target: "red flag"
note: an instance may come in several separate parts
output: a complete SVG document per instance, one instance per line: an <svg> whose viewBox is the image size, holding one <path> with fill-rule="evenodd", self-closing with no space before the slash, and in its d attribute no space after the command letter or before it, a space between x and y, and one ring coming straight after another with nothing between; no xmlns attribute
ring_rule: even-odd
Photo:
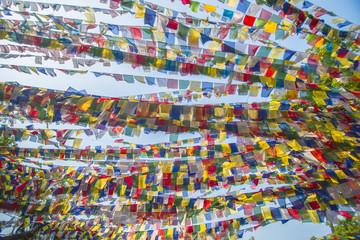
<svg viewBox="0 0 360 240"><path fill-rule="evenodd" d="M26 181L26 182L22 184L15 189L16 192L19 192L23 190L29 181Z"/></svg>
<svg viewBox="0 0 360 240"><path fill-rule="evenodd" d="M133 181L131 176L127 176L129 177L125 177L124 179L127 185L127 186L131 187L132 185L132 183Z"/></svg>
<svg viewBox="0 0 360 240"><path fill-rule="evenodd" d="M336 212L340 215L344 217L351 218L352 220L353 216L352 215L345 211L334 211Z"/></svg>
<svg viewBox="0 0 360 240"><path fill-rule="evenodd" d="M142 39L142 33L140 27L130 27L130 30L134 39Z"/></svg>
<svg viewBox="0 0 360 240"><path fill-rule="evenodd" d="M166 27L171 29L176 30L178 29L178 22L175 21L171 19L170 18Z"/></svg>

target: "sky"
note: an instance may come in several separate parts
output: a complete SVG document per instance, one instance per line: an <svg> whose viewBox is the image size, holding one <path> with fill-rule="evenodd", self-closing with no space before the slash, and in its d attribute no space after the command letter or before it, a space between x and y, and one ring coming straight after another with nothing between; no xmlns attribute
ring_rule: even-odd
<svg viewBox="0 0 360 240"><path fill-rule="evenodd" d="M0 73L1 81L16 81L23 85L27 85L61 90L65 90L71 86L78 90L85 89L88 93L98 95L116 97L149 93L168 91L166 88L162 88L141 84L136 82L132 85L122 82L117 82L112 78L104 76L100 77L96 77L91 73L84 75L77 74L70 78L66 74L58 73L58 77L54 78L42 75L31 75L25 76L13 70L1 69ZM324 224L304 224L294 220L285 224L275 223L259 228L254 232L246 232L243 239L247 239L254 235L256 240L289 240L301 240L308 239L312 236L320 237L330 233L330 229ZM360 0L309 0L313 3L335 13L339 16L351 21L356 24L360 24L360 16L358 12L360 8ZM115 63L111 63L111 67L104 67L96 64L90 69L93 71L104 71L118 73L125 73L137 75L142 75L141 69L133 69L127 64L118 65ZM295 37L290 37L286 40L277 42L291 49L300 49L304 50L309 47L303 40L298 41ZM198 104L209 103L213 103L234 102L234 97L217 99L213 98L199 100ZM50 61L43 61L43 67L57 67L67 69L73 68L73 64L69 61L64 64L60 65ZM28 59L0 59L0 63L13 64L19 64L28 62ZM185 76L178 79L206 81L214 81L213 79L200 76ZM242 99L235 98L235 101L246 101L250 102L259 101L258 97ZM144 138L133 140L147 142L154 137L151 135L143 135ZM103 19L104 21L117 23L128 20L125 19ZM171 76L162 73L154 72L157 77L166 77L171 78ZM78 1L85 4L87 3L92 6L97 6L97 1L92 5L92 1ZM168 136L157 137L158 142L164 141ZM106 145L112 142L107 139L101 143ZM64 0L63 3L71 3L74 1ZM25 146L30 143L21 143ZM33 60L30 65L34 65ZM81 66L78 70L83 70ZM158 1L153 0L154 4ZM207 2L216 2L213 0ZM300 2L297 6L301 6Z"/></svg>

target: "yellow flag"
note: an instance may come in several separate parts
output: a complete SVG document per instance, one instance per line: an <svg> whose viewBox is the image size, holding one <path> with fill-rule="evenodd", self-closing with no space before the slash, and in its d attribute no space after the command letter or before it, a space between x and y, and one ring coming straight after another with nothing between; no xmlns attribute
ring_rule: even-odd
<svg viewBox="0 0 360 240"><path fill-rule="evenodd" d="M318 40L314 46L315 47L319 48L323 46L324 44L324 38L321 38L319 41Z"/></svg>
<svg viewBox="0 0 360 240"><path fill-rule="evenodd" d="M145 16L145 7L135 2L135 18L144 18Z"/></svg>
<svg viewBox="0 0 360 240"><path fill-rule="evenodd" d="M291 81L296 81L296 77L293 76L289 74L288 73L285 77L286 80Z"/></svg>
<svg viewBox="0 0 360 240"><path fill-rule="evenodd" d="M171 110L171 105L165 104L161 104L160 107L160 114L159 114L160 116L158 117L167 119L169 118L169 114Z"/></svg>
<svg viewBox="0 0 360 240"><path fill-rule="evenodd" d="M52 40L51 39L50 44L48 48L52 49L56 49L61 50L64 48L64 45L58 41L56 40Z"/></svg>
<svg viewBox="0 0 360 240"><path fill-rule="evenodd" d="M268 87L275 87L276 85L276 79L274 78L262 76L258 76L260 77L260 81L263 83L266 83Z"/></svg>
<svg viewBox="0 0 360 240"><path fill-rule="evenodd" d="M292 140L288 142L287 141L287 145L288 145L293 149L296 151L300 151L302 148L300 144L294 139Z"/></svg>
<svg viewBox="0 0 360 240"><path fill-rule="evenodd" d="M166 59L159 59L161 58L157 59L155 63L154 62L154 67L160 69L164 69L166 65Z"/></svg>
<svg viewBox="0 0 360 240"><path fill-rule="evenodd" d="M212 50L213 51L218 51L220 48L222 44L221 41L214 39L215 40L211 41L208 47L208 49Z"/></svg>
<svg viewBox="0 0 360 240"><path fill-rule="evenodd" d="M174 229L173 228L169 228L167 232L167 236L173 236L173 231Z"/></svg>
<svg viewBox="0 0 360 240"><path fill-rule="evenodd" d="M158 30L154 30L152 31L157 41L161 42L165 42L166 41L166 37L164 32L156 31Z"/></svg>
<svg viewBox="0 0 360 240"><path fill-rule="evenodd" d="M99 185L98 188L101 189L102 189L106 186L107 182L107 178L101 178L99 182L98 180Z"/></svg>
<svg viewBox="0 0 360 240"><path fill-rule="evenodd" d="M95 16L94 11L90 8L85 8L90 12L84 13L85 18L86 16L86 21L84 22L91 23L95 23Z"/></svg>
<svg viewBox="0 0 360 240"><path fill-rule="evenodd" d="M290 26L294 25L293 24L293 23L285 19L283 19L282 24L282 28L283 30L288 31L290 30Z"/></svg>
<svg viewBox="0 0 360 240"><path fill-rule="evenodd" d="M326 93L327 92L321 91L313 91L313 98L316 103L320 105L326 105L326 104L323 99L328 99L328 97Z"/></svg>
<svg viewBox="0 0 360 240"><path fill-rule="evenodd" d="M177 54L172 51L168 51L167 54L167 59L173 61L175 61Z"/></svg>
<svg viewBox="0 0 360 240"><path fill-rule="evenodd" d="M25 227L30 225L30 218L25 218L25 224L24 222L25 226Z"/></svg>
<svg viewBox="0 0 360 240"><path fill-rule="evenodd" d="M146 188L146 182L145 184L146 176L147 175L140 175L139 178L139 189L143 189Z"/></svg>
<svg viewBox="0 0 360 240"><path fill-rule="evenodd" d="M112 52L112 50L104 48L103 47L102 58L110 60L115 60L114 56Z"/></svg>
<svg viewBox="0 0 360 240"><path fill-rule="evenodd" d="M267 142L263 141L260 141L258 142L260 146L262 149L266 149L270 148L269 144Z"/></svg>
<svg viewBox="0 0 360 240"><path fill-rule="evenodd" d="M308 210L308 213L312 221L312 222L316 223L320 223L319 217L316 210Z"/></svg>
<svg viewBox="0 0 360 240"><path fill-rule="evenodd" d="M216 107L213 109L215 109L214 113L215 117L224 117L225 113L224 112L224 108L220 107Z"/></svg>
<svg viewBox="0 0 360 240"><path fill-rule="evenodd" d="M102 109L105 110L109 109L115 101L116 100L105 100L103 104L103 105Z"/></svg>
<svg viewBox="0 0 360 240"><path fill-rule="evenodd" d="M214 6L209 5L205 4L204 3L204 7L207 12L212 12L216 11L217 8Z"/></svg>
<svg viewBox="0 0 360 240"><path fill-rule="evenodd" d="M90 230L94 232L96 231L100 228L100 224L99 224L95 226Z"/></svg>
<svg viewBox="0 0 360 240"><path fill-rule="evenodd" d="M339 178L340 179L347 179L347 175L341 170L334 170L334 171Z"/></svg>
<svg viewBox="0 0 360 240"><path fill-rule="evenodd" d="M268 21L265 26L264 31L270 33L275 33L275 32L277 28L277 23L270 21Z"/></svg>
<svg viewBox="0 0 360 240"><path fill-rule="evenodd" d="M253 194L252 199L254 202L259 202L263 201L263 199L262 192L258 192L258 193Z"/></svg>
<svg viewBox="0 0 360 240"><path fill-rule="evenodd" d="M49 129L45 129L44 132L47 138L48 139L54 137L53 131Z"/></svg>
<svg viewBox="0 0 360 240"><path fill-rule="evenodd" d="M231 153L231 149L229 145L230 144L222 144L223 153Z"/></svg>
<svg viewBox="0 0 360 240"><path fill-rule="evenodd" d="M218 139L215 141L218 143L224 143L226 139L226 132L220 132Z"/></svg>
<svg viewBox="0 0 360 240"><path fill-rule="evenodd" d="M270 58L278 59L281 54L286 50L278 48L273 48L270 53L269 55L269 59Z"/></svg>
<svg viewBox="0 0 360 240"><path fill-rule="evenodd" d="M277 144L275 148L278 156L281 157L284 155L285 155L285 153L287 150L287 148L285 144Z"/></svg>
<svg viewBox="0 0 360 240"><path fill-rule="evenodd" d="M228 122L232 122L234 117L234 112L232 107L228 107L227 110L225 121Z"/></svg>
<svg viewBox="0 0 360 240"><path fill-rule="evenodd" d="M248 115L250 119L257 119L258 117L258 110L253 109L249 109L248 111Z"/></svg>
<svg viewBox="0 0 360 240"><path fill-rule="evenodd" d="M196 47L199 43L200 32L195 30L191 28L189 33L188 40L188 44L191 45L196 45Z"/></svg>
<svg viewBox="0 0 360 240"><path fill-rule="evenodd" d="M76 167L74 166L70 166L72 167L68 167L68 169L64 172L68 174L72 172Z"/></svg>
<svg viewBox="0 0 360 240"><path fill-rule="evenodd" d="M8 33L4 31L1 31L0 34L0 39L4 39L8 37Z"/></svg>
<svg viewBox="0 0 360 240"><path fill-rule="evenodd" d="M339 23L344 21L346 19L344 19L340 17L335 19L333 19L329 21L335 24Z"/></svg>
<svg viewBox="0 0 360 240"><path fill-rule="evenodd" d="M239 0L227 0L227 1L226 5L230 7L235 7L238 3Z"/></svg>
<svg viewBox="0 0 360 240"><path fill-rule="evenodd" d="M257 86L250 86L249 96L256 97L259 93L262 88L263 87Z"/></svg>
<svg viewBox="0 0 360 240"><path fill-rule="evenodd" d="M265 219L273 219L271 213L270 208L268 207L261 207L261 211L264 218Z"/></svg>
<svg viewBox="0 0 360 240"><path fill-rule="evenodd" d="M191 198L183 198L181 202L181 206L185 207L189 205L190 199Z"/></svg>
<svg viewBox="0 0 360 240"><path fill-rule="evenodd" d="M73 144L73 148L78 149L80 147L82 140L83 139L77 138L75 140L74 138Z"/></svg>
<svg viewBox="0 0 360 240"><path fill-rule="evenodd" d="M351 62L346 58L342 58L336 57L337 61L339 61L341 63L341 67L344 68L348 68L352 66L352 62ZM358 72L354 72L354 75L359 75L359 73Z"/></svg>
<svg viewBox="0 0 360 240"><path fill-rule="evenodd" d="M71 209L71 205L70 204L66 204L65 208L63 210L63 214L65 214Z"/></svg>
<svg viewBox="0 0 360 240"><path fill-rule="evenodd" d="M240 39L238 40L245 41L249 38L249 36L248 31L250 27L248 26L243 26L241 29L239 36Z"/></svg>
<svg viewBox="0 0 360 240"><path fill-rule="evenodd" d="M85 112L86 112L91 105L94 98L92 97L83 97L78 100L77 105L80 109L81 110Z"/></svg>
<svg viewBox="0 0 360 240"><path fill-rule="evenodd" d="M269 104L269 110L278 110L281 104L280 102L275 101L271 101Z"/></svg>
<svg viewBox="0 0 360 240"><path fill-rule="evenodd" d="M295 5L301 2L303 0L291 0L289 3L293 5Z"/></svg>
<svg viewBox="0 0 360 240"><path fill-rule="evenodd" d="M65 29L62 25L58 24L55 23L56 27L57 28L62 30L66 30Z"/></svg>
<svg viewBox="0 0 360 240"><path fill-rule="evenodd" d="M216 62L216 68L221 69L225 69L226 63L224 62Z"/></svg>

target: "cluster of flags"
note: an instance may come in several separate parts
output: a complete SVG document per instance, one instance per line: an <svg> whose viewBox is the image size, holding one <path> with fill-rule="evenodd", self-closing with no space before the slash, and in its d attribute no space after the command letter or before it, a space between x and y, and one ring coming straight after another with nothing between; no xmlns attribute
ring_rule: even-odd
<svg viewBox="0 0 360 240"><path fill-rule="evenodd" d="M274 222L296 220L305 223L337 222L339 217L354 218L360 210L359 162L360 158L359 91L316 85L328 77L340 82L355 83L360 82L358 48L360 36L358 26L306 0L218 0L216 6L189 0L171 0L172 4L191 10L186 12L142 0L100 0L99 7L20 1L1 1L0 38L5 44L0 45L0 59L35 60L28 64L0 63L0 70L58 78L62 73L71 77L76 74L99 79L109 77L124 84L142 84L166 88L168 92L142 93L133 96L109 97L96 95L70 88L66 91L7 83L0 83L1 134L22 144L28 142L37 143L41 147L5 146L0 147L0 208L18 215L16 224L26 229L41 225L36 239L62 238L67 239L188 239L192 238L239 239L245 233ZM323 55L284 48L278 41L298 34ZM231 95L236 99L249 96L259 98L256 102L236 101L219 104L192 104L195 99L215 96L219 98ZM147 133L164 133L170 135L170 141L138 143L122 139L140 137ZM116 19L124 16L143 23L122 25L97 21L106 15ZM115 142L111 146L84 147L85 138L93 137L100 142L109 135ZM63 63L71 61L73 69L41 66L45 61ZM141 70L139 74L116 72L116 66L122 64ZM67 123L71 128L34 127L34 123ZM75 12L84 19L62 17L61 12ZM98 71L90 68L101 63L106 70ZM284 101L272 97L277 91L284 95ZM14 222L1 221L1 228L12 226ZM329 24L320 18L325 15L332 18ZM26 127L17 127L16 122L26 123ZM198 135L182 137L189 133ZM54 14L42 14L50 10ZM167 77L157 76L166 73Z"/></svg>

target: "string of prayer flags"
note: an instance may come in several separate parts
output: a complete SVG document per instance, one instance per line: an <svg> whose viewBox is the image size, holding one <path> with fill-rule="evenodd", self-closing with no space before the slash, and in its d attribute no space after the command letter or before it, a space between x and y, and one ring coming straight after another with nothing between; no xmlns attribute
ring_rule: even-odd
<svg viewBox="0 0 360 240"><path fill-rule="evenodd" d="M276 1L219 0L217 4L188 0L171 0L171 4L132 0L100 0L95 6L19 1L2 1L0 29L0 69L6 82L11 74L23 84L12 82L0 83L0 137L7 142L0 147L0 208L16 216L10 221L0 223L2 228L15 227L21 230L40 228L35 234L36 239L62 238L67 239L239 239L249 232L274 222L295 220L304 223L336 222L341 218L354 218L359 212L360 183L359 154L359 91L320 85L327 80L356 86L360 80L358 47L360 43L358 26L306 0ZM55 83L64 76L70 81L77 77L102 81L111 78L119 94L109 97L101 83L96 95L86 83L83 87L65 87L66 91L31 86L49 79ZM298 37L315 50L310 53L280 45L283 39ZM321 18L326 15L330 18L329 23Z"/></svg>

